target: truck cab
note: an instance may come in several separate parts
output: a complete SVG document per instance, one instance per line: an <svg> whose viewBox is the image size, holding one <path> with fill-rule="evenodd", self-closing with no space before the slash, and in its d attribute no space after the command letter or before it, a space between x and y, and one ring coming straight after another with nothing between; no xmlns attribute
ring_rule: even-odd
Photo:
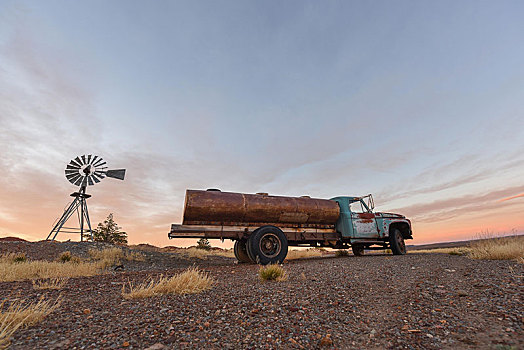
<svg viewBox="0 0 524 350"><path fill-rule="evenodd" d="M365 249L384 249L384 246L390 243L390 248L394 254L405 254L406 250L404 240L412 238L411 222L404 216L390 213L374 212L374 201L372 195L370 194L362 197L354 197L344 196L331 198L331 200L336 201L340 208L340 215L335 225L335 229L341 236L341 241L350 244L355 255L362 255Z"/></svg>

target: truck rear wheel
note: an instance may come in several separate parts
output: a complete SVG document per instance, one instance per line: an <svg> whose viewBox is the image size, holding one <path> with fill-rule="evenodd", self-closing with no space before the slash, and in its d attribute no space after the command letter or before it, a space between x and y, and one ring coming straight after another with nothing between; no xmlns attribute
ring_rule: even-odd
<svg viewBox="0 0 524 350"><path fill-rule="evenodd" d="M283 262L283 261L287 255L288 249L288 243L285 234L278 228L274 226L264 226L254 231L249 238L247 244L248 244L247 251L249 256L253 258L254 261L263 265Z"/></svg>
<svg viewBox="0 0 524 350"><path fill-rule="evenodd" d="M253 262L249 257L247 253L246 243L248 243L244 240L236 240L234 246L234 254L239 263L253 263Z"/></svg>
<svg viewBox="0 0 524 350"><path fill-rule="evenodd" d="M353 245L351 246L353 254L356 256L363 256L364 254L364 246L362 245Z"/></svg>
<svg viewBox="0 0 524 350"><path fill-rule="evenodd" d="M393 234L390 234L390 246L392 251L394 255L405 255L406 253L406 248L405 244L404 239L400 230L396 229L394 229Z"/></svg>

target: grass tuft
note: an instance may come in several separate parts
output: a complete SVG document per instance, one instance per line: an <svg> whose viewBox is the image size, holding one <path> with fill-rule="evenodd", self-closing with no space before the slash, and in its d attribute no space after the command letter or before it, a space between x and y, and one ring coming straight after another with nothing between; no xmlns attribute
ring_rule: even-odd
<svg viewBox="0 0 524 350"><path fill-rule="evenodd" d="M261 266L258 273L260 280L265 281L273 280L276 281L284 281L288 279L287 273L286 272L280 265L276 264L269 264L271 265Z"/></svg>
<svg viewBox="0 0 524 350"><path fill-rule="evenodd" d="M59 278L54 278L38 280L33 280L32 283L33 284L33 288L37 290L52 289L61 289L68 282L68 278L64 278L58 277Z"/></svg>
<svg viewBox="0 0 524 350"><path fill-rule="evenodd" d="M58 299L54 302L44 300L43 296L39 301L27 304L22 300L13 302L7 307L5 307L5 299L0 305L0 349L6 349L10 343L10 337L21 327L34 325L43 319L57 308L60 306L60 299Z"/></svg>
<svg viewBox="0 0 524 350"><path fill-rule="evenodd" d="M185 255L189 258L197 258L203 260L207 259L210 256L214 256L235 257L232 249L225 250L221 249L208 249L210 250L203 249L199 249L195 247L190 247L190 248L179 250Z"/></svg>
<svg viewBox="0 0 524 350"><path fill-rule="evenodd" d="M170 277L161 276L159 280L155 281L154 279L136 285L128 284L128 288L124 285L122 289L122 296L127 299L131 299L151 297L164 294L169 294L173 293L180 294L193 294L202 292L211 288L214 282L212 278L206 273L201 271L194 267L190 267L185 271Z"/></svg>
<svg viewBox="0 0 524 350"><path fill-rule="evenodd" d="M340 250L336 250L335 255L335 256L340 257L345 257L349 256L349 254L348 250L342 249L338 249Z"/></svg>

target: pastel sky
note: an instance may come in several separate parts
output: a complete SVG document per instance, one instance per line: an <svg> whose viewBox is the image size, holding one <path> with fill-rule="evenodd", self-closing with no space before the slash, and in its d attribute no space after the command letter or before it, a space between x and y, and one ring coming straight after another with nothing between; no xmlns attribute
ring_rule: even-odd
<svg viewBox="0 0 524 350"><path fill-rule="evenodd" d="M33 241L46 238L55 219L60 216L75 188L64 178L64 166L78 154L98 154L113 168L127 168L126 181L108 179L88 190L92 222L101 222L111 211L133 243L147 242L159 245L188 245L195 241L166 239L171 223L181 223L185 189L219 188L227 191L327 198L336 196L374 194L377 210L401 213L413 219L415 244L475 238L479 232L508 233L524 230L524 1L511 1L63 1L0 1L0 237L16 235Z"/></svg>

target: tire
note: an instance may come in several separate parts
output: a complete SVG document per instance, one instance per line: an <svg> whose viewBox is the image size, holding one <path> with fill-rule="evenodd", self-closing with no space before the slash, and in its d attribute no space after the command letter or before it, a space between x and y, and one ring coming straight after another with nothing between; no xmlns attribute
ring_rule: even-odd
<svg viewBox="0 0 524 350"><path fill-rule="evenodd" d="M254 261L263 265L283 262L288 253L288 243L285 234L278 228L274 226L263 226L252 233L248 240L248 246L247 250L250 257L252 256Z"/></svg>
<svg viewBox="0 0 524 350"><path fill-rule="evenodd" d="M252 261L249 257L247 253L246 242L247 244L246 240L236 240L234 246L234 252L235 256L239 263L252 263L255 261Z"/></svg>
<svg viewBox="0 0 524 350"><path fill-rule="evenodd" d="M363 256L365 252L364 251L364 246L362 245L351 245L352 249L353 255L358 256Z"/></svg>
<svg viewBox="0 0 524 350"><path fill-rule="evenodd" d="M394 229L393 234L390 234L390 246L393 253L393 255L405 255L406 253L406 248L405 244L404 239L401 233L398 229Z"/></svg>

